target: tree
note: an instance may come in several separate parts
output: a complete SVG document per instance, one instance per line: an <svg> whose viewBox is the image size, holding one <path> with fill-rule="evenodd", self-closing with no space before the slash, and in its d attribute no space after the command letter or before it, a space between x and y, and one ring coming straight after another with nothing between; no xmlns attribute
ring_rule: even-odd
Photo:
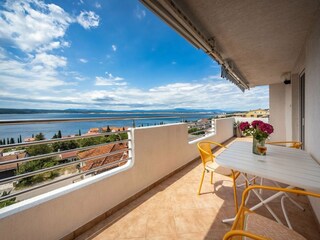
<svg viewBox="0 0 320 240"><path fill-rule="evenodd" d="M16 202L16 198L12 198L10 199L5 200L1 202L0 203L0 208L1 208L14 204ZM1 197L2 197L6 196L10 194L11 190L10 191L6 192L8 191L3 191L1 195Z"/></svg>
<svg viewBox="0 0 320 240"><path fill-rule="evenodd" d="M12 137L11 136L10 143L10 144L14 144L15 142L14 138Z"/></svg>
<svg viewBox="0 0 320 240"><path fill-rule="evenodd" d="M111 130L109 126L108 124L106 132L111 132Z"/></svg>
<svg viewBox="0 0 320 240"><path fill-rule="evenodd" d="M79 128L79 131L78 135L81 136L81 130Z"/></svg>
<svg viewBox="0 0 320 240"><path fill-rule="evenodd" d="M58 164L58 161L51 157L47 158L44 158L23 163L20 164L19 167L16 172L16 175L35 171L41 169L51 167ZM54 178L59 175L59 171L49 171L51 172L46 172L41 174L33 175L35 176L26 177L18 181L17 187L23 187L27 186L44 181L45 180ZM52 152L52 148L51 145L45 144L39 144L37 145L29 146L26 150L29 156L35 156L50 153ZM38 136L39 134L36 137Z"/></svg>
<svg viewBox="0 0 320 240"><path fill-rule="evenodd" d="M58 138L62 138L62 135L61 130L59 130L57 136Z"/></svg>
<svg viewBox="0 0 320 240"><path fill-rule="evenodd" d="M18 137L17 139L17 143L20 143L20 139Z"/></svg>
<svg viewBox="0 0 320 240"><path fill-rule="evenodd" d="M19 142L22 143L22 138L20 133L19 140Z"/></svg>
<svg viewBox="0 0 320 240"><path fill-rule="evenodd" d="M40 132L40 133L35 136L35 140L38 141L45 140L45 138L44 134Z"/></svg>
<svg viewBox="0 0 320 240"><path fill-rule="evenodd" d="M125 128L123 126L122 130L125 131Z"/></svg>
<svg viewBox="0 0 320 240"><path fill-rule="evenodd" d="M7 144L10 144L9 138L7 138Z"/></svg>
<svg viewBox="0 0 320 240"><path fill-rule="evenodd" d="M4 137L2 141L4 146L5 144L6 146L6 142Z"/></svg>
<svg viewBox="0 0 320 240"><path fill-rule="evenodd" d="M51 153L52 151L52 150L51 146L50 146L46 144L40 144L42 145L37 145L29 146L26 150L28 154L28 155L33 156L35 156L43 154Z"/></svg>
<svg viewBox="0 0 320 240"><path fill-rule="evenodd" d="M52 138L53 139L54 139L58 138L56 133L55 133Z"/></svg>
<svg viewBox="0 0 320 240"><path fill-rule="evenodd" d="M32 138L34 138L34 134L32 134Z"/></svg>
<svg viewBox="0 0 320 240"><path fill-rule="evenodd" d="M0 145L3 145L3 143L1 139L0 141Z"/></svg>
<svg viewBox="0 0 320 240"><path fill-rule="evenodd" d="M79 146L78 142L77 142L73 140L70 141L60 142L53 143L52 146L54 152L55 150L55 152L68 150L78 148Z"/></svg>

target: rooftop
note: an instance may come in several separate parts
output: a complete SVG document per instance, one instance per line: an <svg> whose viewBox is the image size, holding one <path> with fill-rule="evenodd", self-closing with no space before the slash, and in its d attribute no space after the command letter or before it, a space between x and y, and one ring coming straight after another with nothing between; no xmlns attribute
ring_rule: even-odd
<svg viewBox="0 0 320 240"><path fill-rule="evenodd" d="M147 239L222 239L223 235L230 229L231 225L222 223L222 219L233 217L235 212L233 202L233 194L231 178L218 174L214 174L214 184L210 186L209 175L207 173L202 189L202 195L197 195L198 188L202 170L202 165L199 159L188 165L180 171L165 180L107 218L103 220L81 235L76 239L133 239L138 240ZM292 197L306 208L305 212L298 210L295 206L290 203L286 204L287 210L294 229L308 239L315 239L319 237L320 232L307 198L300 196L294 196ZM281 212L280 199L276 199L270 205L284 223L285 221ZM272 217L266 209L262 207L255 212L272 219ZM250 196L249 206L257 203L257 199L253 196ZM229 141L229 145L232 141L248 141L248 138L240 138ZM239 188L239 200L243 188ZM272 183L265 181L265 185L273 185ZM267 196L268 192L263 192L264 196ZM219 154L220 150L215 153Z"/></svg>

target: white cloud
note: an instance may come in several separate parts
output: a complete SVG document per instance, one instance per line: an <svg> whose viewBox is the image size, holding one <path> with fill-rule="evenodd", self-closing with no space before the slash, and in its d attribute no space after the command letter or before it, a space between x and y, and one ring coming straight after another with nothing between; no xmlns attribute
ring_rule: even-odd
<svg viewBox="0 0 320 240"><path fill-rule="evenodd" d="M112 46L112 50L115 51L117 51L117 46L113 44Z"/></svg>
<svg viewBox="0 0 320 240"><path fill-rule="evenodd" d="M103 77L99 76L96 77L95 85L98 86L126 86L127 84L127 82L123 81L125 79L120 77L115 77L110 73L106 72L107 77Z"/></svg>
<svg viewBox="0 0 320 240"><path fill-rule="evenodd" d="M87 63L89 61L87 59L81 58L78 60L83 63Z"/></svg>
<svg viewBox="0 0 320 240"><path fill-rule="evenodd" d="M72 83L68 83L61 78L59 72L66 67L67 63L67 59L65 57L44 53L36 53L35 55L29 54L27 58L22 59L18 58L14 58L10 55L3 49L1 49L0 54L0 63L1 83L1 87L4 92L6 90L12 92L16 92L20 90L26 93L31 97L35 91L40 91L51 90L56 87L70 85Z"/></svg>
<svg viewBox="0 0 320 240"><path fill-rule="evenodd" d="M0 39L8 40L24 52L31 52L35 51L40 52L44 52L49 51L63 47L70 47L70 43L63 39L68 28L71 23L77 22L87 29L99 26L99 16L91 11L82 11L76 19L71 16L56 4L47 4L40 0L18 0L16 1L7 1L3 4L3 8L0 12Z"/></svg>
<svg viewBox="0 0 320 240"><path fill-rule="evenodd" d="M138 88L129 87L122 77L113 77L109 72L106 77L96 77L96 85L101 86L113 86L111 88L96 90L82 90L66 89L65 86L59 90L50 90L50 94L45 94L41 91L32 94L32 99L28 88L22 93L17 94L11 90L9 95L4 91L0 92L0 97L5 96L14 100L29 103L34 102L35 106L39 106L39 102L48 108L70 108L75 107L117 110L148 109L196 108L203 109L246 110L260 108L268 108L268 87L256 87L243 93L237 87L225 80L218 79L212 80L200 80L189 83L185 82L162 85L145 90Z"/></svg>
<svg viewBox="0 0 320 240"><path fill-rule="evenodd" d="M37 0L30 1L24 0L18 1L7 1L4 5L4 9L0 11L0 37L8 40L12 42L22 50L28 52L36 50L50 50L64 46L62 38L64 36L65 32L72 20L68 13L58 6L54 4L45 4L43 1Z"/></svg>
<svg viewBox="0 0 320 240"><path fill-rule="evenodd" d="M99 25L100 18L99 15L98 15L92 11L81 11L80 15L77 18L78 23L84 27L86 29L90 29L92 27L98 27Z"/></svg>
<svg viewBox="0 0 320 240"><path fill-rule="evenodd" d="M174 65L177 63L174 61L172 61L171 64Z"/></svg>
<svg viewBox="0 0 320 240"><path fill-rule="evenodd" d="M98 2L96 2L94 6L99 9L100 7L101 9L101 4Z"/></svg>
<svg viewBox="0 0 320 240"><path fill-rule="evenodd" d="M40 54L36 54L33 60L31 61L31 65L33 65L35 67L42 66L46 68L51 68L55 69L59 67L63 67L67 65L67 61L65 57L57 56L44 53L38 53Z"/></svg>
<svg viewBox="0 0 320 240"><path fill-rule="evenodd" d="M140 6L137 6L137 7L134 12L135 16L139 19L141 20L142 19L146 17L146 11L140 8Z"/></svg>

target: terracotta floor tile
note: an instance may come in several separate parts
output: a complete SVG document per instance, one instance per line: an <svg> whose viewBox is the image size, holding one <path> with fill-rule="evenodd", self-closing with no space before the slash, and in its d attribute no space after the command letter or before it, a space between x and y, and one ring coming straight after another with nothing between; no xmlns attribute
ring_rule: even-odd
<svg viewBox="0 0 320 240"><path fill-rule="evenodd" d="M154 236L146 237L146 240L177 240L177 238L175 234L171 234L173 235L158 236Z"/></svg>
<svg viewBox="0 0 320 240"><path fill-rule="evenodd" d="M225 231L208 231L210 232L205 231L203 232L193 233L179 234L177 235L177 239L180 240L219 240L223 239L224 234L225 236Z"/></svg>
<svg viewBox="0 0 320 240"><path fill-rule="evenodd" d="M197 220L199 217L199 210L195 209L182 209L184 210L176 211L174 216L176 228L176 232L179 233L192 233L201 232L205 231L205 228L202 223Z"/></svg>
<svg viewBox="0 0 320 240"><path fill-rule="evenodd" d="M176 230L174 218L174 214L171 212L163 211L159 210L161 211L154 211L154 213L149 215L147 223L147 231L146 235L147 237L168 236L172 236L175 234Z"/></svg>
<svg viewBox="0 0 320 240"><path fill-rule="evenodd" d="M121 229L119 236L119 238L145 238L146 235L147 223L148 216L144 215L145 214L141 214L137 216L130 216L126 219L121 220L116 223L117 224L119 229Z"/></svg>
<svg viewBox="0 0 320 240"><path fill-rule="evenodd" d="M99 234L94 237L93 239L96 240L103 240L107 239L114 240L119 238L121 229L118 229L117 225L112 225L114 226L111 226L106 229Z"/></svg>

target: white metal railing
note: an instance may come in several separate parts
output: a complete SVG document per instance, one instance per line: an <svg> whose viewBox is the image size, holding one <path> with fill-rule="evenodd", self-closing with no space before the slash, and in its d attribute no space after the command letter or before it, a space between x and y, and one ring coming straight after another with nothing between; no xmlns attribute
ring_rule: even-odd
<svg viewBox="0 0 320 240"><path fill-rule="evenodd" d="M46 192L45 188L49 186L52 191L52 185L59 183L59 186L71 184L86 177L97 174L124 164L126 161L131 161L132 149L129 147L131 139L127 139L127 135L132 130L125 130L114 132L100 132L93 135L83 135L39 140L30 142L22 142L4 145L0 145L0 152L11 150L19 150L26 153L30 147L44 148L59 143L77 142L86 139L94 139L103 138L114 135L118 136L117 141L107 142L101 142L87 146L82 146L79 144L74 148L67 149L42 153L4 161L0 161L0 169L5 169L5 166L16 165L14 172L10 176L2 177L0 174L0 207L2 202L18 197L19 201L34 196L31 192L35 190L42 189L42 193ZM129 120L135 127L135 122L142 119L163 119L178 118L181 122L188 118L188 115L178 116L136 117L120 118L109 117L97 118L81 118L45 119L23 120L0 120L0 126L39 124L78 122L95 122L106 121ZM118 150L92 156L88 156L81 158L77 155L74 159L70 160L59 158L62 155L74 152L80 153L100 148L112 144L123 144L126 146ZM200 130L194 132L189 136L196 138L205 134L212 133L214 129L212 121L206 122L189 122L189 126L194 126ZM51 159L49 165L32 169L32 164L46 161L47 159ZM34 181L29 179L45 175L52 175L53 172L58 176L52 177L44 177L42 181ZM94 164L104 158L113 158L112 162L107 162L104 164ZM86 169L85 166L89 162L94 163L92 168ZM63 171L68 168L72 170L71 173L64 174ZM20 172L21 168L26 168L27 164L29 169ZM20 184L27 180L28 184ZM119 136L125 136L124 140Z"/></svg>
<svg viewBox="0 0 320 240"><path fill-rule="evenodd" d="M209 120L205 119L201 119L201 120L189 123L188 124L188 135L189 141L191 141L207 136L215 134L215 119L211 119Z"/></svg>

